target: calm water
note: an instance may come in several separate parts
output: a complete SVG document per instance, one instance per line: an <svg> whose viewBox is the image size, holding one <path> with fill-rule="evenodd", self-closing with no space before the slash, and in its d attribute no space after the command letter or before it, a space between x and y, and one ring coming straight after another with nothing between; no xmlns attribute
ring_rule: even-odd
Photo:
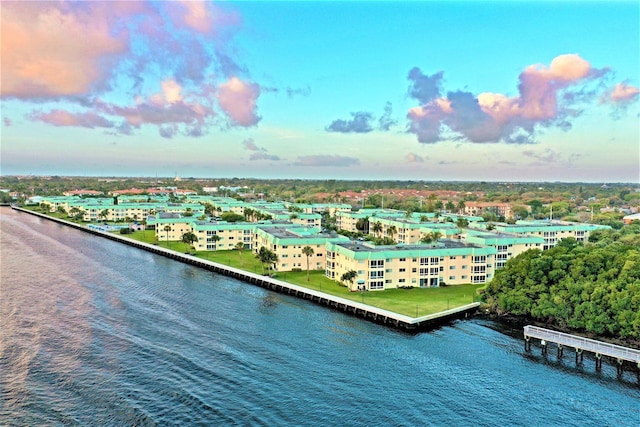
<svg viewBox="0 0 640 427"><path fill-rule="evenodd" d="M575 367L571 351L558 363L553 350L545 361L537 348L525 355L517 332L482 320L456 322L429 333L408 335L262 289L5 208L0 208L1 268L0 309L0 425L135 425L394 426L450 425L547 426L640 426L640 391L634 373L627 372L619 379L610 363L599 373L594 372L592 360L586 358L583 367Z"/></svg>

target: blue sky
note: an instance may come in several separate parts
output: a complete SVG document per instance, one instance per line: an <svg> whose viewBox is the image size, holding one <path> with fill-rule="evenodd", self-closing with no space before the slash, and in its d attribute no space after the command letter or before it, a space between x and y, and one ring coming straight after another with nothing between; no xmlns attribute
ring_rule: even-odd
<svg viewBox="0 0 640 427"><path fill-rule="evenodd" d="M2 7L1 174L113 175L293 178L640 182L639 88L639 6L637 2L518 1L330 2L6 2Z"/></svg>

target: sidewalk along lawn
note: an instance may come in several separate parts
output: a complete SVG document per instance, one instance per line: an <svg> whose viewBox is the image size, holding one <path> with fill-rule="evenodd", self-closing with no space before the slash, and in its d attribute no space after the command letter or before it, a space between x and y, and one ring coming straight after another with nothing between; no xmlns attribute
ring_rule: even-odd
<svg viewBox="0 0 640 427"><path fill-rule="evenodd" d="M313 270L309 272L309 281L307 281L307 271L291 272L277 272L269 271L267 265L262 265L250 250L201 251L196 253L188 244L176 241L164 241L156 242L152 231L148 230L146 232L138 231L126 236L149 243L155 243L162 247L183 253L190 252L200 258L257 274L264 274L271 273L274 278L303 287L320 291L326 293L412 317L418 317L436 313L462 306L479 301L477 290L485 284L447 286L435 288L419 288L393 289L377 291L351 292L344 286L326 277L323 270Z"/></svg>

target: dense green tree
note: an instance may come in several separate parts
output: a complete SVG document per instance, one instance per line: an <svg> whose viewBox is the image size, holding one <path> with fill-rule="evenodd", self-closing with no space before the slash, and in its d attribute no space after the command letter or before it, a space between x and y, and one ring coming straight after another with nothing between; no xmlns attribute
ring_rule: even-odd
<svg viewBox="0 0 640 427"><path fill-rule="evenodd" d="M563 328L589 332L604 336L617 337L640 343L640 247L623 242L623 237L634 242L639 230L625 227L622 231L606 230L595 232L589 243L583 244L572 238L561 240L556 246L545 252L535 249L530 250L508 261L503 269L497 270L494 278L484 289L482 293L488 308L496 313L530 317Z"/></svg>
<svg viewBox="0 0 640 427"><path fill-rule="evenodd" d="M192 244L198 241L198 237L192 232L184 232L182 236L182 242L192 246L194 245Z"/></svg>

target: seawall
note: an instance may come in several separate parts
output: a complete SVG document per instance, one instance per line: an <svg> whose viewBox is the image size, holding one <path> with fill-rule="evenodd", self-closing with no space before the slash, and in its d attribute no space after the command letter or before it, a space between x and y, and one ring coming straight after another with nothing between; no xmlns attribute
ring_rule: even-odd
<svg viewBox="0 0 640 427"><path fill-rule="evenodd" d="M220 274L231 277L277 292L294 296L373 322L404 331L413 332L427 330L457 318L465 318L476 312L480 304L477 302L441 312L414 318L372 306L296 285L273 278L257 274L199 258L154 245L138 241L121 235L90 228L86 226L11 205L12 209L49 220L92 234L125 244Z"/></svg>

